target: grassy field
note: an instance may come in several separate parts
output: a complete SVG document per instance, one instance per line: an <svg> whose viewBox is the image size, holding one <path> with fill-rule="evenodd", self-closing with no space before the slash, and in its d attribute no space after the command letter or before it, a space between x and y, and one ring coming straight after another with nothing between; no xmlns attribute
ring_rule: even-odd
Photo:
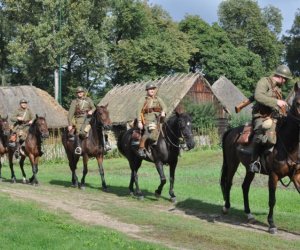
<svg viewBox="0 0 300 250"><path fill-rule="evenodd" d="M154 191L159 183L159 175L151 163L143 163L139 173L139 184L146 198L142 201L129 197L128 188L130 173L127 161L123 158L104 160L104 167L109 190L106 194L100 188L100 179L95 160L91 160L89 166L89 172L86 179L87 187L84 191L76 189L70 187L71 174L67 162L63 161L49 163L41 162L38 175L41 185L37 187L18 183L13 185L6 180L0 183L0 193L1 201L0 209L3 220L0 226L0 246L5 244L6 248L37 249L55 249L59 248L70 249L77 245L79 249L87 248L92 249L153 249L168 248L191 249L299 249L300 241L300 232L299 195L293 187L285 188L279 187L277 193L277 200L274 218L280 232L276 235L267 234L268 227L267 222L268 200L267 177L257 175L251 187L250 194L250 206L257 221L256 225L248 225L243 210L243 206L241 185L245 172L244 168L240 167L235 177L231 197L232 208L227 216L220 213L223 204L223 200L219 185L220 171L222 163L222 156L221 151L207 151L195 150L183 154L179 161L175 183L176 204L170 203L168 193L169 183L166 184L160 199L155 198ZM92 223L88 220L84 221L80 212L100 217L104 215L117 222L113 229L103 228L103 223ZM2 175L9 179L9 168L5 162ZM139 229L134 233L125 230L128 225L135 225ZM28 164L26 170L28 177L32 172ZM78 172L80 178L82 169L80 162ZM16 166L16 173L20 178L20 169ZM137 241L137 239L147 241L151 243ZM165 170L168 177L168 166ZM123 226L118 227L118 223Z"/></svg>

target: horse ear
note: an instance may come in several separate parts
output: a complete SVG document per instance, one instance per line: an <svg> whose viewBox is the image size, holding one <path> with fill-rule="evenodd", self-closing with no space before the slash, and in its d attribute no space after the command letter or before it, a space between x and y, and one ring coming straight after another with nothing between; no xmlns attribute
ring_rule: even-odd
<svg viewBox="0 0 300 250"><path fill-rule="evenodd" d="M36 114L36 118L38 118L38 114Z"/></svg>
<svg viewBox="0 0 300 250"><path fill-rule="evenodd" d="M108 107L108 103L103 107L107 108Z"/></svg>

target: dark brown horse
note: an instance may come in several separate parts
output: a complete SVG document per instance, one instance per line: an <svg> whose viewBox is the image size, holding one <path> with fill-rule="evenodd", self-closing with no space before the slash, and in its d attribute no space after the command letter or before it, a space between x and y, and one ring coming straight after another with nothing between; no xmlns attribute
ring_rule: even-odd
<svg viewBox="0 0 300 250"><path fill-rule="evenodd" d="M90 157L94 157L97 159L99 171L101 177L103 190L107 190L107 187L104 176L103 160L104 154L104 146L103 129L109 128L111 121L109 117L109 112L107 108L108 104L104 106L97 106L96 109L92 115L90 122L91 128L88 134L88 137L84 139L81 144L82 149L83 165L83 173L80 184L78 182L78 178L76 174L77 164L79 160L80 156L74 153L76 145L74 140L69 140L69 133L66 128L63 133L62 140L68 159L70 169L72 173L72 186L82 188L82 190L85 186L85 178L88 172L88 161Z"/></svg>
<svg viewBox="0 0 300 250"><path fill-rule="evenodd" d="M25 173L24 168L24 162L27 155L29 159L32 167L32 172L33 174L31 178L29 178L29 183L34 185L38 184L37 176L38 170L38 166L41 149L42 140L49 137L48 126L45 117L36 115L36 117L33 122L29 127L28 133L23 146L22 149L24 152L24 154L20 154L20 160L19 162L22 173L23 179L23 183L27 182ZM13 163L13 155L15 151L15 148L9 148L9 162L11 173L11 178L12 182L16 182L16 177L14 172Z"/></svg>
<svg viewBox="0 0 300 250"><path fill-rule="evenodd" d="M269 230L270 234L278 232L273 219L273 211L276 200L276 188L278 183L283 177L288 176L298 192L300 192L300 149L299 145L300 141L300 91L297 83L295 86L295 96L293 100L292 106L288 113L287 117L282 121L282 125L278 127L277 138L277 142L272 152L262 157L265 163L261 173L269 176L268 186L269 188L269 211L268 216ZM230 193L233 177L240 163L241 162L246 168L246 175L242 184L244 203L244 211L247 215L249 220L254 220L254 218L250 211L248 195L251 182L254 178L255 174L248 171L251 156L241 152L237 143L237 139L242 131L244 127L237 127L226 132L223 137L223 162L221 178L220 182L225 204L222 212L227 213L230 207Z"/></svg>
<svg viewBox="0 0 300 250"><path fill-rule="evenodd" d="M154 162L160 177L160 184L155 191L155 195L159 197L166 182L163 166L165 164L169 164L170 180L170 186L169 190L170 200L175 203L176 197L174 192L175 172L177 165L180 148L180 140L184 139L188 149L192 149L195 145L192 132L192 126L191 117L185 113L177 113L168 119L162 126L162 132L160 135L156 145L151 147L152 155L147 157L146 161ZM138 179L138 171L143 160L137 153L137 149L132 142L132 136L134 129L128 130L118 138L118 150L128 159L131 170L131 175L129 187L130 194L134 195L134 189L133 185L135 184L136 189L135 193L139 199L143 199L143 194L139 188Z"/></svg>
<svg viewBox="0 0 300 250"><path fill-rule="evenodd" d="M0 118L0 181L2 178L2 172L1 174L2 166L1 157L8 152L7 147L7 145L10 133L10 128L8 120L8 116Z"/></svg>

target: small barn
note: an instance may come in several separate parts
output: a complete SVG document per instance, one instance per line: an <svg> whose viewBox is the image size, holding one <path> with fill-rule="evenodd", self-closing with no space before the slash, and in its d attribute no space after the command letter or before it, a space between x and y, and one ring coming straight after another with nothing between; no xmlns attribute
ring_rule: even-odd
<svg viewBox="0 0 300 250"><path fill-rule="evenodd" d="M187 97L195 103L213 103L217 111L218 121L226 120L228 116L226 108L223 105L216 97L209 83L201 73L190 73L188 74L177 74L164 77L159 79L134 83L131 83L123 85L117 85L106 94L99 104L104 105L108 103L108 109L110 113L110 117L113 123L114 128L124 129L128 123L132 122L136 117L136 106L141 97L145 95L145 87L147 83L152 82L158 87L158 95L162 97L167 107L167 117L170 116L178 105L182 104L184 98ZM221 122L219 126L224 126ZM225 128L221 128L222 132Z"/></svg>
<svg viewBox="0 0 300 250"><path fill-rule="evenodd" d="M212 85L212 89L215 95L225 108L228 114L228 115L232 116L235 112L235 106L236 106L247 99L247 98L231 81L224 76L222 76ZM242 109L241 114L247 115L251 116L252 108L253 104L249 104L249 105Z"/></svg>
<svg viewBox="0 0 300 250"><path fill-rule="evenodd" d="M33 86L25 85L23 86L18 86L0 87L0 114L9 116L19 107L19 103L20 99L24 98L29 101L28 105L34 114L42 115L46 115L47 122L49 129L53 130L68 126L67 117L67 111L61 106L57 102L53 97L46 92L40 89Z"/></svg>

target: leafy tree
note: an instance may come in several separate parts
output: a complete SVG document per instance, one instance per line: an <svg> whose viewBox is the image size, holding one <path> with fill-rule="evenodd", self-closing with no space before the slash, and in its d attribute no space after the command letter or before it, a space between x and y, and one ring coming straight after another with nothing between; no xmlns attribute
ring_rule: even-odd
<svg viewBox="0 0 300 250"><path fill-rule="evenodd" d="M219 5L218 14L221 27L226 31L232 43L236 46L245 46L254 53L260 56L264 67L265 71L269 71L274 70L280 61L283 51L283 44L278 40L277 36L281 30L281 24L282 16L279 9L271 6L267 7L263 10L260 9L256 1L252 0L228 0L223 2Z"/></svg>
<svg viewBox="0 0 300 250"><path fill-rule="evenodd" d="M289 35L285 37L283 37L287 47L286 56L286 60L290 68L293 72L295 74L299 76L300 74L300 9L298 9L295 15L295 18L291 29L288 33Z"/></svg>
<svg viewBox="0 0 300 250"><path fill-rule="evenodd" d="M88 87L99 82L103 77L105 70L106 47L104 42L104 35L102 25L102 21L106 14L106 1L99 1L87 0L77 1L67 0L63 1L59 0L42 0L38 1L16 0L3 0L2 3L3 8L9 19L15 23L15 37L9 41L8 48L10 53L8 57L14 73L12 80L12 84L31 83L46 90L53 92L53 71L58 68L61 62L63 73L63 91L64 103L69 103L70 93L78 84Z"/></svg>
<svg viewBox="0 0 300 250"><path fill-rule="evenodd" d="M145 1L126 0L116 0L112 6L112 11L108 23L116 29L110 28L113 31L109 37L111 46L110 55L110 63L112 84L121 84L144 79L155 78L159 76L169 74L175 72L188 72L188 61L192 49L189 45L186 35L178 30L177 26L172 20L170 16L158 6L150 7Z"/></svg>
<svg viewBox="0 0 300 250"><path fill-rule="evenodd" d="M189 63L190 63L191 71L195 71L199 70L203 72L207 80L214 83L221 75L225 75L247 95L249 95L253 92L256 81L259 79L263 72L260 57L256 55L243 46L236 47L232 44L225 31L216 24L210 26L199 17L197 16L186 16L186 18L179 23L180 30L188 34L190 42L197 50L193 53Z"/></svg>

